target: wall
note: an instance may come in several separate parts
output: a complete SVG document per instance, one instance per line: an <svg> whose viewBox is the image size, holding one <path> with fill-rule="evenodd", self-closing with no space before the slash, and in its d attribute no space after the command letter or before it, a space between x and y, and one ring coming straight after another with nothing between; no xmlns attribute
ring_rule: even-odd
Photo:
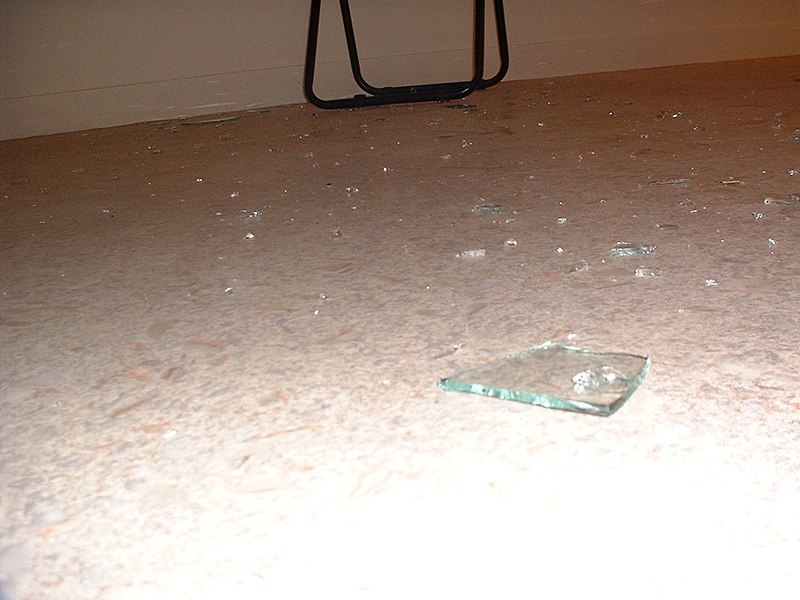
<svg viewBox="0 0 800 600"><path fill-rule="evenodd" d="M309 2L302 0L51 0L0 0L0 139L98 127L180 116L191 116L303 101L301 85ZM516 79L688 63L800 54L800 6L796 0L729 0L723 3L712 0L505 0L511 48L510 78ZM467 78L470 72L471 1L443 0L422 3L405 0L351 0L366 77L377 85ZM317 91L324 97L351 93L336 1L328 0L324 4ZM489 68L497 62L492 50Z"/></svg>

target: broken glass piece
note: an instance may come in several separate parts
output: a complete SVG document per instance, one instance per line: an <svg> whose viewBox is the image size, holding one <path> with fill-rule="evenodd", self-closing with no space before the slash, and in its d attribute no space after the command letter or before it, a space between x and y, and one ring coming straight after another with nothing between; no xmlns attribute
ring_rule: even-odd
<svg viewBox="0 0 800 600"><path fill-rule="evenodd" d="M576 347L546 342L530 349L481 366L463 371L439 380L438 385L442 390L472 393L546 407L605 416L615 413L635 391L646 376L650 365L650 357L631 354L597 352Z"/></svg>
<svg viewBox="0 0 800 600"><path fill-rule="evenodd" d="M786 200L773 197L766 197L763 202L766 205L779 205L786 206L791 205L800 204L800 194L791 193L789 200Z"/></svg>
<svg viewBox="0 0 800 600"><path fill-rule="evenodd" d="M587 271L590 267L590 262L584 259L570 267L567 271L568 274L579 272Z"/></svg>
<svg viewBox="0 0 800 600"><path fill-rule="evenodd" d="M684 185L689 183L689 178L673 178L669 179L665 179L649 181L648 183L652 185Z"/></svg>
<svg viewBox="0 0 800 600"><path fill-rule="evenodd" d="M618 257L642 254L651 254L655 252L657 246L625 242L618 242L609 250L609 254L614 257Z"/></svg>
<svg viewBox="0 0 800 600"><path fill-rule="evenodd" d="M460 110L467 112L471 112L477 110L477 106L472 104L460 103L462 104L450 104L446 106L446 108Z"/></svg>
<svg viewBox="0 0 800 600"><path fill-rule="evenodd" d="M263 216L263 211L259 210L248 210L244 209L246 210L242 210L240 216L242 220L247 221L258 221L262 220Z"/></svg>
<svg viewBox="0 0 800 600"><path fill-rule="evenodd" d="M656 268L651 268L640 266L634 270L634 275L641 278L648 277L657 277L663 274L663 270Z"/></svg>
<svg viewBox="0 0 800 600"><path fill-rule="evenodd" d="M492 204L479 204L474 207L472 212L476 214L495 214L500 213L502 209L502 205Z"/></svg>
<svg viewBox="0 0 800 600"><path fill-rule="evenodd" d="M486 249L464 249L456 255L459 257L474 258L485 257L486 253Z"/></svg>

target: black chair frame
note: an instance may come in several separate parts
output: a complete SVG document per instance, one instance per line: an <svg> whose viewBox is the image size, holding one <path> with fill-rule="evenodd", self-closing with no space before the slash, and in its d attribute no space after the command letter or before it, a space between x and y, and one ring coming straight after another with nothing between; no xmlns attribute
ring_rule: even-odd
<svg viewBox="0 0 800 600"><path fill-rule="evenodd" d="M342 19L352 73L355 83L366 93L347 98L326 100L317 96L314 91L314 80L322 0L312 0L311 5L304 74L304 94L314 106L326 109L354 108L368 106L429 101L445 101L463 98L478 89L484 89L500 82L506 75L509 65L509 54L504 11L502 0L493 0L501 67L495 75L487 79L483 79L485 46L485 0L475 0L474 8L473 59L473 75L470 80L414 85L377 87L369 84L363 77L360 64L350 8L348 0L339 0Z"/></svg>

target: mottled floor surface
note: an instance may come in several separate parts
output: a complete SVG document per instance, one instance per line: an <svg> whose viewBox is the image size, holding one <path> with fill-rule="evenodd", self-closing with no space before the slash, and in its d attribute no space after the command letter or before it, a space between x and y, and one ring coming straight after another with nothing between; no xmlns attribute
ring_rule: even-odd
<svg viewBox="0 0 800 600"><path fill-rule="evenodd" d="M14 600L49 599L421 597L678 599L693 598L795 598L800 584L800 148L800 57L505 83L457 103L408 105L329 113L304 105L231 115L222 123L161 122L2 143L0 279L0 595ZM651 374L620 411L608 419L439 390L437 378L549 340L652 356ZM612 259L607 252L619 240L657 246L653 254ZM492 215L473 211L484 203L503 207ZM482 258L459 257L464 250L486 250Z"/></svg>

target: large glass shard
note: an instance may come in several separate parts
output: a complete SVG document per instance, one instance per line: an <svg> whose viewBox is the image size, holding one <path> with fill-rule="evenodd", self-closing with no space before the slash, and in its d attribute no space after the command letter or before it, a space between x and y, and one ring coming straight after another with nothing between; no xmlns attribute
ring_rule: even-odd
<svg viewBox="0 0 800 600"><path fill-rule="evenodd" d="M650 367L649 357L631 354L599 352L547 342L533 348L475 368L462 371L439 381L439 386L445 390L479 394L552 408L606 416L615 413L633 393L644 379Z"/></svg>

